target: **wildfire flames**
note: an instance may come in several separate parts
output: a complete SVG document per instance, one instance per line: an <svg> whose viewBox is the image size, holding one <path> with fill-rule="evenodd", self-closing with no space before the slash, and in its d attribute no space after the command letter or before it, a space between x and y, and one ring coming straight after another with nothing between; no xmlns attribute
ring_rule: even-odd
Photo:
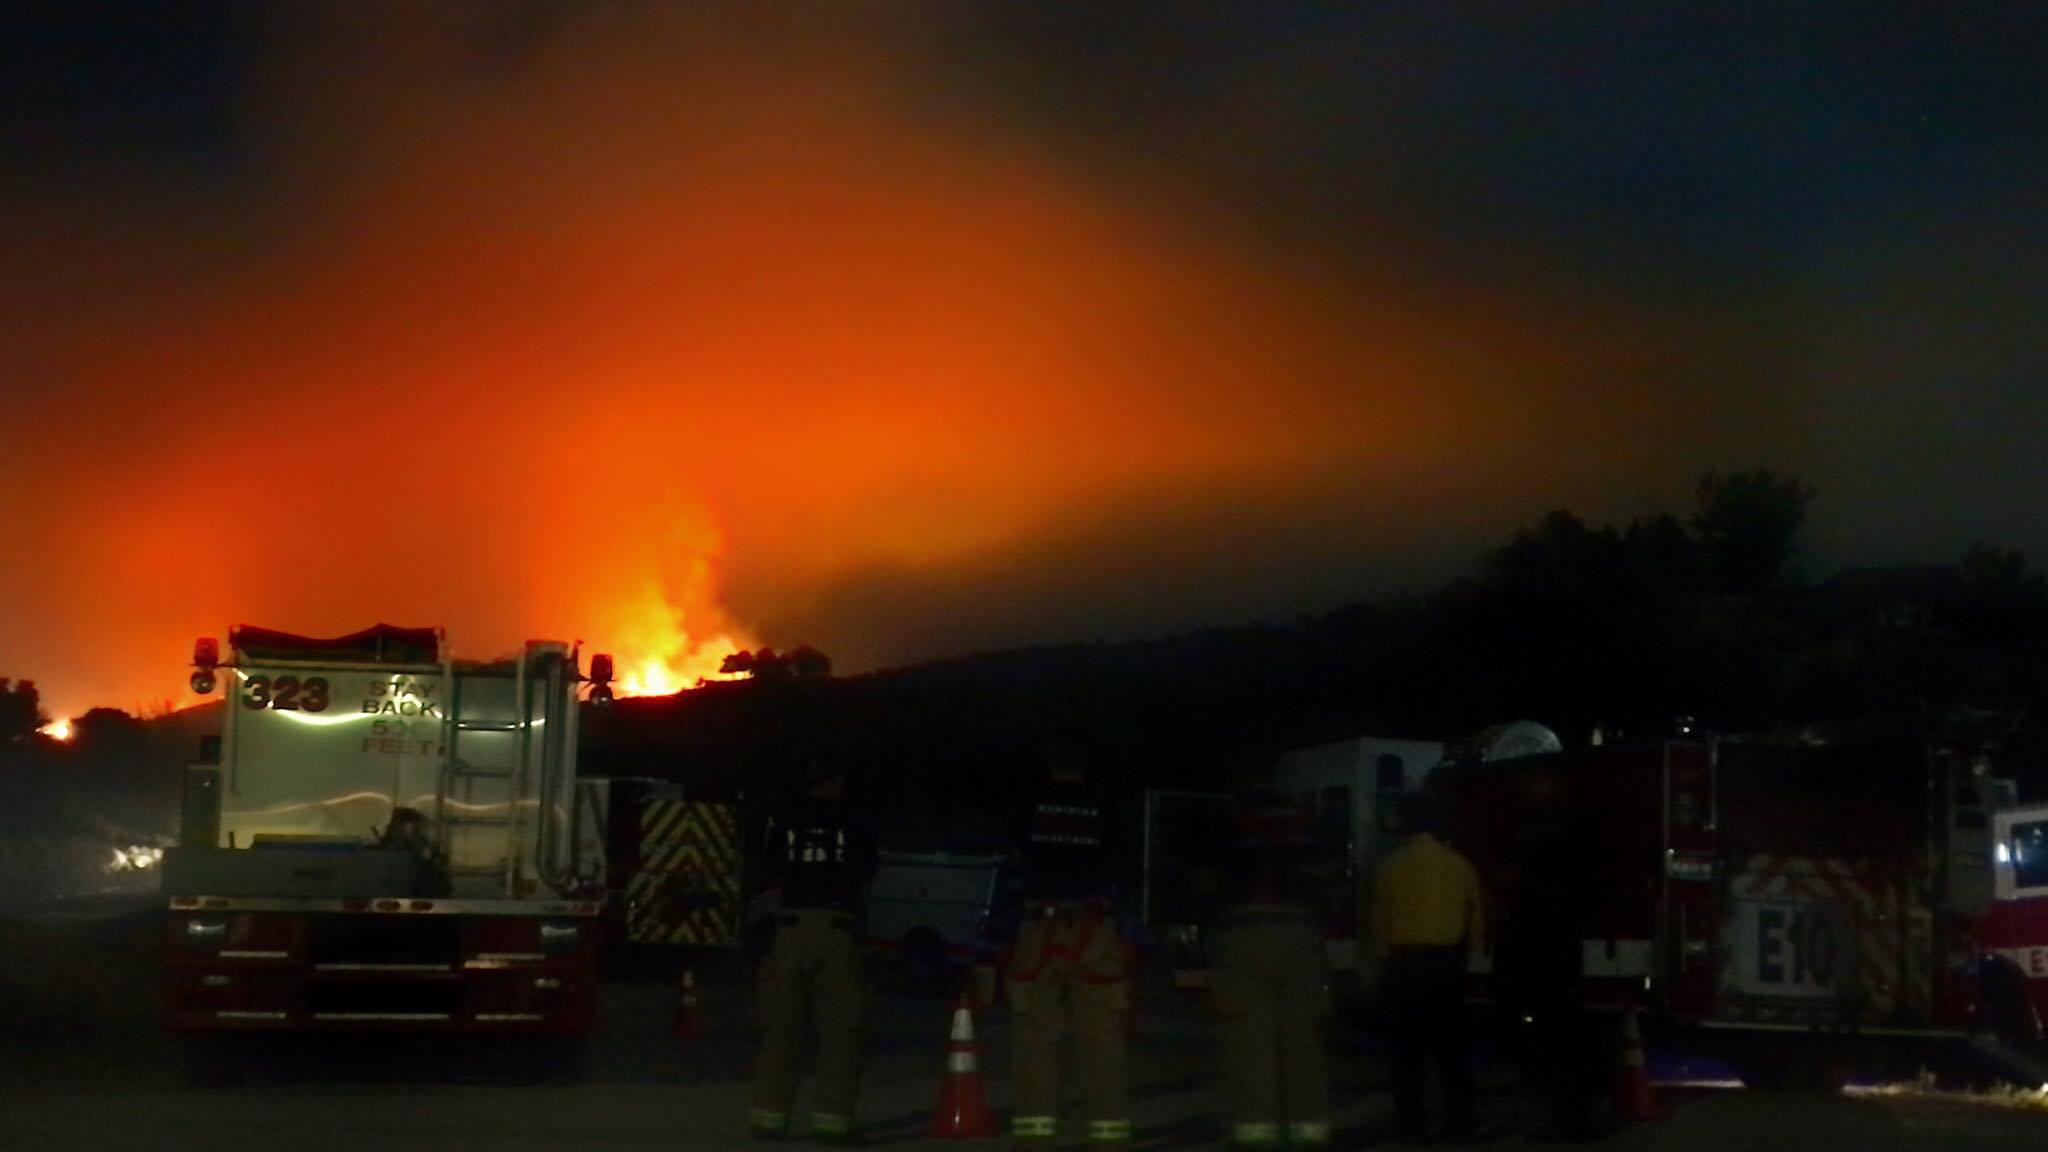
<svg viewBox="0 0 2048 1152"><path fill-rule="evenodd" d="M621 696L669 695L696 686L699 681L725 678L718 670L726 657L747 647L723 632L704 638L693 638L687 630L683 611L665 602L656 601L648 606L639 625L624 630L612 653L621 671L615 692Z"/></svg>

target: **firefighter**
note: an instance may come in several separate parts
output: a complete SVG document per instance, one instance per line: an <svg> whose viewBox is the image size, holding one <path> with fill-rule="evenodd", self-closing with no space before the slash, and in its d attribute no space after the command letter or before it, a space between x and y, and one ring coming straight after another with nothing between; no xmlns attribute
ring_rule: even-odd
<svg viewBox="0 0 2048 1152"><path fill-rule="evenodd" d="M1586 832L1568 806L1561 781L1547 771L1537 771L1528 778L1524 804L1530 815L1512 849L1510 868L1502 891L1504 911L1499 953L1503 989L1514 1016L1530 1023L1528 1070L1547 1101L1549 1117L1538 1135L1562 1141L1591 1140L1606 1134L1608 1125L1595 1113L1604 1069L1599 1038L1587 1021L1582 998L1583 944L1591 871L1586 851Z"/></svg>
<svg viewBox="0 0 2048 1152"><path fill-rule="evenodd" d="M1025 912L1011 955L1006 985L1013 1011L1013 1139L1020 1145L1045 1148L1057 1143L1062 1041L1071 1033L1072 1051L1087 1119L1086 1139L1091 1147L1121 1148L1131 1141L1127 1054L1132 953L1112 916L1113 866L1104 814L1071 750L1059 749L1051 757L1046 784L1029 814L1019 853Z"/></svg>
<svg viewBox="0 0 2048 1152"><path fill-rule="evenodd" d="M1223 1025L1225 1077L1231 1100L1231 1144L1240 1149L1274 1148L1325 1149L1330 1141L1328 1078L1322 1033L1328 1003L1323 939L1303 870L1311 839L1302 809L1277 792L1261 790L1243 796L1236 808L1224 884L1224 905L1215 936L1213 999Z"/></svg>
<svg viewBox="0 0 2048 1152"><path fill-rule="evenodd" d="M1454 1141L1474 1138L1473 1071L1462 985L1469 957L1483 947L1483 919L1476 871L1469 860L1443 842L1443 821L1434 804L1421 792L1403 795L1397 810L1403 841L1377 869L1374 882L1372 946L1390 1030L1396 1139L1405 1143L1421 1142L1426 1135L1424 1058L1434 1051L1445 1098L1445 1136Z"/></svg>
<svg viewBox="0 0 2048 1152"><path fill-rule="evenodd" d="M750 1129L758 1139L787 1139L800 1059L805 1055L807 1025L815 1028L818 1085L809 1127L816 1143L850 1143L855 1139L854 1119L868 991L859 958L858 929L866 887L877 866L874 837L848 810L844 772L824 761L814 759L805 772L806 803L769 827L766 868L781 887L782 901L774 939L760 973L764 1036L752 1083Z"/></svg>

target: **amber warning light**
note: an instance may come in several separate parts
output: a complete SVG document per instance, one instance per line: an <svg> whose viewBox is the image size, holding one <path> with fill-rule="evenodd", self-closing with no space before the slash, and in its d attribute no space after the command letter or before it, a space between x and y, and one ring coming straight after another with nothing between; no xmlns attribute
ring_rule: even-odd
<svg viewBox="0 0 2048 1152"><path fill-rule="evenodd" d="M588 678L593 686L590 696L591 702L600 705L611 703L613 696L611 685L614 670L612 655L604 653L599 653L592 656L590 670Z"/></svg>
<svg viewBox="0 0 2048 1152"><path fill-rule="evenodd" d="M190 683L193 692L203 695L210 694L215 686L214 670L219 666L219 651L217 639L210 637L201 637L195 641L192 661L195 667Z"/></svg>

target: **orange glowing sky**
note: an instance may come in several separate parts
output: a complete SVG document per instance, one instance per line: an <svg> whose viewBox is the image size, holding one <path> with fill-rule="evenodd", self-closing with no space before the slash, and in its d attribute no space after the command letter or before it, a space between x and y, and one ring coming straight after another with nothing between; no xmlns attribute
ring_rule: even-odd
<svg viewBox="0 0 2048 1152"><path fill-rule="evenodd" d="M15 196L29 239L0 256L21 417L0 433L0 510L6 522L0 673L37 678L53 713L180 702L189 639L245 622L319 634L389 623L443 625L464 654L493 654L532 636L576 638L684 687L736 646L816 644L850 670L993 645L1142 632L1324 607L1468 557L1471 544L1551 505L1625 514L1680 499L1700 466L1748 465L1803 435L1808 417L1764 387L1719 388L1780 353L1749 317L1699 317L1528 261L1429 244L1397 217L1348 216L1342 252L1221 212L1124 169L935 93L912 20L871 27L834 6L789 8L786 20L625 9L569 17L511 62L479 67L467 53L482 7L274 14L238 109L248 171L224 197L209 183L112 173L75 196ZM1220 116L1242 163L1258 131Z"/></svg>

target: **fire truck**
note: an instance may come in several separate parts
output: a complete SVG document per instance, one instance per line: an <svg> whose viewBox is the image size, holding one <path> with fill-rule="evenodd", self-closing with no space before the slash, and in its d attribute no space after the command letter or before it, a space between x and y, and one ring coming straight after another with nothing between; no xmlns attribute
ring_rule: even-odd
<svg viewBox="0 0 2048 1152"><path fill-rule="evenodd" d="M597 655L587 681L569 644L536 640L500 660L472 661L450 657L439 630L383 626L329 640L240 626L230 632L226 661L211 638L196 644L192 688L205 695L222 682L227 696L219 747L188 772L181 841L161 864L169 933L164 992L167 1024L187 1039L197 1074L217 1075L236 1038L263 1033L392 1031L515 1034L569 1054L594 1022L604 858L578 835L576 772L578 697L586 683L595 703L609 700L610 659Z"/></svg>
<svg viewBox="0 0 2048 1152"><path fill-rule="evenodd" d="M1584 1000L1595 1008L1641 1007L1648 1022L1733 1061L1748 1081L1782 1083L1864 1066L1878 1051L1926 1053L1923 1043L1994 1034L2009 1040L2038 1040L2048 995L2048 808L2015 808L2011 781L1991 774L1979 747L1940 740L1867 739L1808 731L1796 739L1679 739L1438 766L1426 785L1446 801L1456 845L1473 859L1502 929L1535 812L1566 813L1569 843L1583 857L1582 964ZM1495 953L1476 962L1476 996L1497 1003L1508 988L1493 972Z"/></svg>

